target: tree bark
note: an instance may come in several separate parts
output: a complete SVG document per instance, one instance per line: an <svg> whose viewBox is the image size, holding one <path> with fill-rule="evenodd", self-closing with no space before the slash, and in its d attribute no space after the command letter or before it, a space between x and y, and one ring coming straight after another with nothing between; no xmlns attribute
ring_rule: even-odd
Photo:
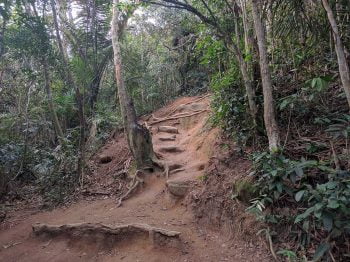
<svg viewBox="0 0 350 262"><path fill-rule="evenodd" d="M122 115L130 149L136 162L138 169L141 169L153 166L154 153L153 148L152 139L148 129L138 124L135 109L131 98L128 94L126 88L122 73L122 61L119 36L126 23L124 16L124 20L120 21L121 15L118 9L119 0L113 0L112 32L112 42L114 57L115 75L117 84L119 101Z"/></svg>
<svg viewBox="0 0 350 262"><path fill-rule="evenodd" d="M336 19L332 10L327 0L322 0L323 6L327 13L327 16L332 29L335 45L336 55L337 53L338 64L341 81L344 89L349 107L350 109L350 76L349 65L347 64L344 46L340 37L339 31Z"/></svg>
<svg viewBox="0 0 350 262"><path fill-rule="evenodd" d="M258 0L251 0L253 16L255 30L258 42L261 75L262 81L263 92L264 102L264 121L269 143L269 148L272 152L278 149L280 145L280 140L277 122L276 120L274 108L273 91L271 76L268 59L266 42L266 38L264 28L261 20L258 3Z"/></svg>

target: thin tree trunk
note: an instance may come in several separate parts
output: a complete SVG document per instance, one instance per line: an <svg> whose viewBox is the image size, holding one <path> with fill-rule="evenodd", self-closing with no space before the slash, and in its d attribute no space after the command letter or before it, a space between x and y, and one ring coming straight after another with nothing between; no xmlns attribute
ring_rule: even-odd
<svg viewBox="0 0 350 262"><path fill-rule="evenodd" d="M245 61L243 57L242 53L236 46L236 57L239 63L240 68L241 72L243 78L248 100L248 103L255 127L257 127L258 116L257 116L258 110L255 99L255 89L253 79L253 66L252 61ZM244 49L245 55L249 55L251 52L251 48L253 41L249 34L249 28L250 26L248 20L246 6L247 5L246 0L240 0L241 12L243 28L244 40ZM240 41L239 36L239 32L235 29L237 40L237 46L239 46ZM234 14L235 17L239 17L238 12Z"/></svg>
<svg viewBox="0 0 350 262"><path fill-rule="evenodd" d="M3 19L0 31L0 58L1 58L4 52L4 37L6 29L6 28L8 21L7 13L9 12L10 4L8 1L4 3L3 10L4 14L2 15Z"/></svg>
<svg viewBox="0 0 350 262"><path fill-rule="evenodd" d="M65 38L64 29L64 24L62 23L62 19L63 21L67 21L67 14L66 14L68 9L67 4L68 4L66 0L59 0L57 1L58 7L58 11L59 15L57 16L61 19L56 18L57 24L58 22L59 31L62 32L62 37L61 35L63 51L66 58L67 60L68 58L68 42L66 36ZM56 13L55 15L57 17ZM51 4L52 6L52 1ZM60 22L57 21L59 20ZM56 12L56 10L54 11Z"/></svg>
<svg viewBox="0 0 350 262"><path fill-rule="evenodd" d="M31 82L28 87L26 99L25 109L24 114L25 114L26 128L24 135L24 146L22 154L22 157L19 169L16 176L12 179L15 180L22 174L23 169L26 165L27 157L28 146L29 134L29 116L28 111L30 103L31 88L32 84Z"/></svg>
<svg viewBox="0 0 350 262"><path fill-rule="evenodd" d="M249 30L247 14L246 5L246 0L240 0L241 7L242 11L242 17L243 27L244 35L245 49L245 53L248 54L250 53L249 37Z"/></svg>
<svg viewBox="0 0 350 262"><path fill-rule="evenodd" d="M238 60L239 66L243 80L244 85L246 90L248 100L249 110L254 124L256 127L257 113L257 106L255 100L255 91L253 87L251 74L249 72L249 64L245 61L242 53L239 48L240 38L240 33L238 29L238 20L239 14L235 11L235 7L231 8L231 12L233 12L236 38L236 44L232 40L230 36L225 39L227 43L228 42L231 49ZM245 53L248 54L249 52L248 37L247 20L245 20L245 2L241 0L240 2L243 13L242 12L244 30L243 31L244 35L245 49Z"/></svg>
<svg viewBox="0 0 350 262"><path fill-rule="evenodd" d="M341 80L347 99L350 108L350 75L349 66L347 63L345 53L345 49L340 37L338 26L333 12L327 0L322 0L323 6L327 13L328 19L332 29L335 44L335 48L337 56L340 76Z"/></svg>
<svg viewBox="0 0 350 262"><path fill-rule="evenodd" d="M138 167L140 169L153 166L154 153L153 148L152 139L148 130L144 127L138 124L135 110L131 98L128 94L126 88L122 73L122 62L119 38L121 31L126 24L126 20L119 21L120 15L118 8L119 0L113 0L112 36L112 42L114 57L115 74L118 90L118 96L121 110L128 139L129 146ZM124 16L123 19L127 19Z"/></svg>
<svg viewBox="0 0 350 262"><path fill-rule="evenodd" d="M47 96L49 109L50 113L51 113L52 121L54 128L59 140L61 145L63 144L63 141L64 135L61 128L55 109L53 101L50 83L50 79L49 75L47 62L45 58L43 62L42 61L43 67L43 68L45 83L44 85Z"/></svg>
<svg viewBox="0 0 350 262"><path fill-rule="evenodd" d="M231 39L227 39L227 42L230 44L229 47L233 52L239 64L239 66L243 80L247 95L248 99L248 103L250 111L250 113L254 122L255 123L256 123L257 113L257 106L255 100L255 91L253 87L251 77L248 70L246 62L244 60L243 56L241 52L237 46Z"/></svg>
<svg viewBox="0 0 350 262"><path fill-rule="evenodd" d="M251 0L252 6L254 25L257 37L259 50L260 66L262 82L263 89L264 105L264 120L268 138L270 151L274 151L277 150L280 144L280 140L277 122L275 116L273 94L273 90L271 76L268 59L265 33L263 25L261 19L259 11L258 0Z"/></svg>
<svg viewBox="0 0 350 262"><path fill-rule="evenodd" d="M56 9L54 0L50 0L53 15L53 19L55 28L57 41L66 72L67 76L68 83L74 87L75 91L78 108L78 112L80 128L79 148L79 152L77 172L79 177L82 180L84 163L85 159L85 119L84 108L83 97L77 84L75 83L74 78L69 68L69 64L63 46L60 35L59 26L58 22Z"/></svg>

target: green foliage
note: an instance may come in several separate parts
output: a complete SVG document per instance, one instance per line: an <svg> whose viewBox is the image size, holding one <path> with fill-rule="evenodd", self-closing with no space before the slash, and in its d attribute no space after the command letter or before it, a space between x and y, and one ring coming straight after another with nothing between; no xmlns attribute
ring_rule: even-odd
<svg viewBox="0 0 350 262"><path fill-rule="evenodd" d="M336 139L340 137L347 139L350 137L350 115L345 114L340 118L334 119L335 124L329 125L328 129L326 131L334 138L332 139Z"/></svg>
<svg viewBox="0 0 350 262"><path fill-rule="evenodd" d="M224 54L225 50L223 41L217 40L211 36L209 35L208 35L196 41L196 51L198 55L201 54L201 59L200 63L204 65L211 65L216 64L219 58Z"/></svg>
<svg viewBox="0 0 350 262"><path fill-rule="evenodd" d="M282 205L285 201L297 207L296 212L293 219L295 224L300 224L301 232L300 244L306 246L310 244L310 235L313 231L324 232L322 241L314 256L318 258L322 257L329 248L332 240L339 240L343 237L349 236L350 232L350 172L343 170L334 170L325 163L320 161L308 160L303 159L299 161L291 160L280 154L259 153L253 155L254 166L256 171L254 173L257 178L257 186L260 191L260 198L252 202L252 206L248 209L255 211L262 220L270 222L262 212L266 205ZM278 217L278 213L271 213Z"/></svg>
<svg viewBox="0 0 350 262"><path fill-rule="evenodd" d="M279 250L276 254L280 255L287 258L288 261L297 261L297 257L296 253L290 250L282 249L283 250Z"/></svg>
<svg viewBox="0 0 350 262"><path fill-rule="evenodd" d="M257 189L253 183L249 181L243 180L238 180L240 181L236 181L233 186L233 193L232 198L236 198L243 202L247 203L257 195Z"/></svg>
<svg viewBox="0 0 350 262"><path fill-rule="evenodd" d="M36 175L43 198L44 202L44 207L52 207L68 201L75 189L78 179L75 166L77 159L77 153L74 145L67 142L64 149L59 146L54 151L38 151L37 158L41 158L33 168L32 168Z"/></svg>
<svg viewBox="0 0 350 262"><path fill-rule="evenodd" d="M38 17L34 17L25 13L22 10L18 9L14 16L14 23L9 29L7 33L4 41L6 46L16 50L18 52L18 56L25 55L34 56L32 57L41 58L49 54L51 50L50 39L48 32L47 34L46 23L42 18Z"/></svg>
<svg viewBox="0 0 350 262"><path fill-rule="evenodd" d="M253 136L254 129L247 105L247 100L240 82L238 79L238 75L237 68L233 65L230 69L222 74L219 73L213 77L210 84L214 94L214 98L212 105L214 112L213 120L215 125L220 125L227 134L229 134L236 139L241 145L245 145L250 142Z"/></svg>

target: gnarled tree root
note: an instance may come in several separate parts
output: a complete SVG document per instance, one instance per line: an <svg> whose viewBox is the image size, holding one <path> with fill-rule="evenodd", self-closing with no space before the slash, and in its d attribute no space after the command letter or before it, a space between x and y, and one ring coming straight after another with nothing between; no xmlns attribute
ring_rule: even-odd
<svg viewBox="0 0 350 262"><path fill-rule="evenodd" d="M163 171L162 175L166 178L166 181L169 177L169 173L170 169L168 163L165 161L159 160L158 158L154 157L152 160L154 165L162 169Z"/></svg>
<svg viewBox="0 0 350 262"><path fill-rule="evenodd" d="M122 201L123 201L128 198L133 191L137 188L140 183L143 183L143 180L139 177L138 176L139 172L140 173L142 172L139 170L137 170L135 175L133 179L130 187L128 191L123 195L119 198L117 205L117 207L120 207L122 205Z"/></svg>
<svg viewBox="0 0 350 262"><path fill-rule="evenodd" d="M33 233L37 236L43 236L43 235L52 237L63 236L67 236L71 238L81 239L82 238L87 238L93 241L97 236L101 239L108 241L110 243L115 243L126 239L129 237L133 237L138 236L143 237L147 236L152 245L157 246L162 246L174 243L176 248L180 244L179 237L181 232L166 230L167 229L158 228L145 224L127 224L112 226L110 226L98 223L84 223L74 224L52 225L37 223L32 226Z"/></svg>

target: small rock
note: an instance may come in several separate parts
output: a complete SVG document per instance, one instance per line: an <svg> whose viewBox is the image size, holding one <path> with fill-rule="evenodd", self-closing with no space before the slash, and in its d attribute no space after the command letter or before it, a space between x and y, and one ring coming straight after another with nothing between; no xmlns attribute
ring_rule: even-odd
<svg viewBox="0 0 350 262"><path fill-rule="evenodd" d="M170 193L176 196L181 197L185 196L188 191L188 190L190 187L190 186L189 182L185 181L168 180L167 183L166 183Z"/></svg>

